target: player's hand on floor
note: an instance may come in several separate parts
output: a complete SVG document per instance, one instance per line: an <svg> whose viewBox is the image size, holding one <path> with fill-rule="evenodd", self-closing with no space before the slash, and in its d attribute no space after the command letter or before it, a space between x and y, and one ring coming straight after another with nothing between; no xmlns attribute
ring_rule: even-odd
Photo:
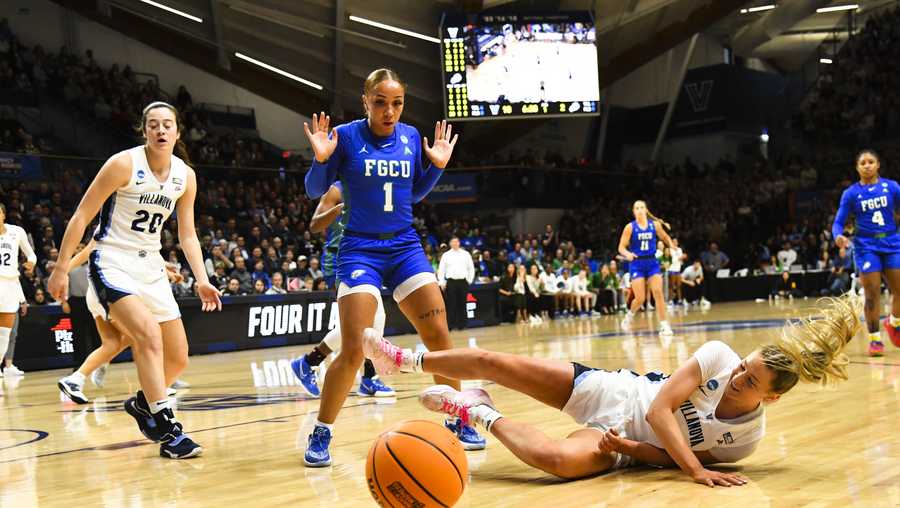
<svg viewBox="0 0 900 508"><path fill-rule="evenodd" d="M748 481L747 479L735 474L719 472L710 470L704 468L691 476L696 483L703 484L709 487L722 486L726 487L737 486L744 486Z"/></svg>

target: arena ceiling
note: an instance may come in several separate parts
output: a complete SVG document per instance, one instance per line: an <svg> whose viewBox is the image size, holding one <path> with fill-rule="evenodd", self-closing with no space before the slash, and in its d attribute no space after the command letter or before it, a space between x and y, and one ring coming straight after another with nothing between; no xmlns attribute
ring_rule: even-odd
<svg viewBox="0 0 900 508"><path fill-rule="evenodd" d="M423 126L440 116L442 106L439 47L437 43L391 32L356 21L356 16L435 37L442 12L464 10L594 10L597 19L601 87L606 86L700 31L735 49L740 56L761 58L779 70L796 70L822 50L823 41L847 36L848 10L817 15L816 8L846 4L852 1L808 0L272 0L158 0L159 4L175 8L205 20L201 23L159 9L149 0L96 0L96 13L102 17L117 9L172 29L187 37L219 49L220 62L233 61L236 51L315 83L321 90L291 81L296 94L310 97L303 104L318 103L346 111L350 116L360 112L361 83L370 70L380 66L390 66L409 78L407 119ZM854 0L862 6L854 15L871 11L896 0ZM778 3L778 9L741 14L741 10L769 3ZM79 4L78 12L85 12L84 3L67 0L54 0L63 5Z"/></svg>

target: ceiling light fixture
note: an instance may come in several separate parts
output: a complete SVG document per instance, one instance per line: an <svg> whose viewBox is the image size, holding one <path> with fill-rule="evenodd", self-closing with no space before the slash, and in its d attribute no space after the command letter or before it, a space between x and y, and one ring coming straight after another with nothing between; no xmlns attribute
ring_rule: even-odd
<svg viewBox="0 0 900 508"><path fill-rule="evenodd" d="M435 43L440 44L440 39L401 28L360 17L352 15L348 18L352 21L401 34Z"/></svg>
<svg viewBox="0 0 900 508"><path fill-rule="evenodd" d="M243 54L239 52L233 53L236 57L251 63L275 73L288 78L294 80L318 90L323 90L323 86L295 75L249 56Z"/></svg>
<svg viewBox="0 0 900 508"><path fill-rule="evenodd" d="M817 9L816 13L824 13L840 11L851 10L855 10L859 8L859 4L851 4L847 5L844 5L828 7L821 8Z"/></svg>
<svg viewBox="0 0 900 508"><path fill-rule="evenodd" d="M203 23L203 18L198 17L162 4L152 0L140 0L144 3L191 20L199 23Z"/></svg>

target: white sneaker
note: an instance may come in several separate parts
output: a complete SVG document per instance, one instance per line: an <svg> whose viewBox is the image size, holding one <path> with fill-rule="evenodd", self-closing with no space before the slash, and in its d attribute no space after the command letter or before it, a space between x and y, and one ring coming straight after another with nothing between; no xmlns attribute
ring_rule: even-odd
<svg viewBox="0 0 900 508"><path fill-rule="evenodd" d="M59 379L57 385L61 392L69 399L78 404L87 404L89 400L82 391L83 386L73 380L68 375L66 377Z"/></svg>
<svg viewBox="0 0 900 508"><path fill-rule="evenodd" d="M660 336L672 336L675 334L674 333L671 327L668 323L661 323L659 333Z"/></svg>
<svg viewBox="0 0 900 508"><path fill-rule="evenodd" d="M14 365L10 365L4 369L4 373L7 377L14 376L24 376L24 372Z"/></svg>
<svg viewBox="0 0 900 508"><path fill-rule="evenodd" d="M400 348L381 336L379 332L372 328L365 328L363 336L363 350L366 357L372 360L377 372L382 375L386 375L395 374L399 372L414 372L415 366L415 356L410 348Z"/></svg>
<svg viewBox="0 0 900 508"><path fill-rule="evenodd" d="M92 372L91 376L91 380L95 387L103 387L105 381L105 377L107 370L107 365L103 365L98 368Z"/></svg>
<svg viewBox="0 0 900 508"><path fill-rule="evenodd" d="M626 315L626 316L621 322L621 328L624 330L630 330L632 325L632 317L628 315Z"/></svg>
<svg viewBox="0 0 900 508"><path fill-rule="evenodd" d="M178 379L176 381L172 383L171 388L178 390L183 389L189 388L191 386L188 382Z"/></svg>
<svg viewBox="0 0 900 508"><path fill-rule="evenodd" d="M167 397L173 397L177 394L177 390L173 388L169 387L167 388L166 389L166 393Z"/></svg>

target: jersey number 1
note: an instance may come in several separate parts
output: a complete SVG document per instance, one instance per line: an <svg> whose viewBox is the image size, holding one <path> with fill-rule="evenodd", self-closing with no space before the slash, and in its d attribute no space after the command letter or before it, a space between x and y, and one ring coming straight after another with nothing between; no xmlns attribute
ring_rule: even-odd
<svg viewBox="0 0 900 508"><path fill-rule="evenodd" d="M393 199L392 192L393 182L386 182L383 187L385 193L385 197L384 212L393 212L394 209L393 204Z"/></svg>
<svg viewBox="0 0 900 508"><path fill-rule="evenodd" d="M137 213L137 218L131 223L131 229L138 232L148 232L152 234L155 234L162 223L163 218L162 214L157 213L152 215L148 212L144 210L139 210ZM144 228L144 224L150 221L146 229Z"/></svg>
<svg viewBox="0 0 900 508"><path fill-rule="evenodd" d="M881 211L875 211L872 216L872 222L881 226L885 226L885 222Z"/></svg>

